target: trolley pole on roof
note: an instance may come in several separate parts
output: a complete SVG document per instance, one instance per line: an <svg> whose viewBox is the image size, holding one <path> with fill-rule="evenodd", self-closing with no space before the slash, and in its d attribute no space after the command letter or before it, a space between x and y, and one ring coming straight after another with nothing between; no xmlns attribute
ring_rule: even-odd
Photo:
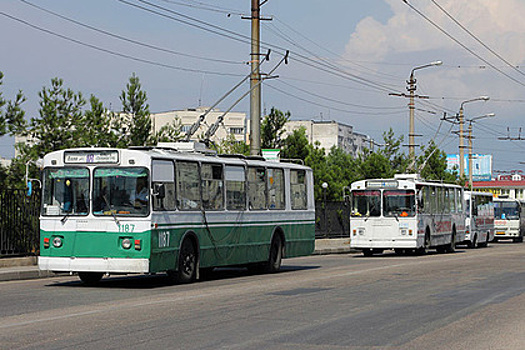
<svg viewBox="0 0 525 350"><path fill-rule="evenodd" d="M259 83L260 79L259 63L260 55L260 0L251 0L251 69L250 86L251 90L250 97L250 155L260 155L261 149L260 125L261 121L261 89Z"/></svg>

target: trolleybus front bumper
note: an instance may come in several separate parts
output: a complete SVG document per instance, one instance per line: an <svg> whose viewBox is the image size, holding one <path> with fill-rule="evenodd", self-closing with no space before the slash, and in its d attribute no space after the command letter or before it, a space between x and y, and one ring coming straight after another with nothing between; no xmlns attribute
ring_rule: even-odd
<svg viewBox="0 0 525 350"><path fill-rule="evenodd" d="M44 257L40 256L38 260L39 269L60 272L92 272L115 273L149 273L149 259L105 258L85 258L63 257Z"/></svg>

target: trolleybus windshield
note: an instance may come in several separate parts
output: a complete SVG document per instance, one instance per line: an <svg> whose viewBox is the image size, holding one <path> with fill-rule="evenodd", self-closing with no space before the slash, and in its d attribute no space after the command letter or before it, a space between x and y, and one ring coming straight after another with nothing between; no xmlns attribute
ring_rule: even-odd
<svg viewBox="0 0 525 350"><path fill-rule="evenodd" d="M149 214L149 181L148 170L144 168L106 167L102 167L94 169L93 209L94 215L122 215L127 216L132 215L144 216Z"/></svg>
<svg viewBox="0 0 525 350"><path fill-rule="evenodd" d="M383 216L395 216L406 217L415 215L415 192L412 190L385 190L383 193Z"/></svg>
<svg viewBox="0 0 525 350"><path fill-rule="evenodd" d="M89 171L87 168L73 167L65 167L61 168L45 168L43 174L43 184L42 215L47 216L80 215L87 215L89 212Z"/></svg>
<svg viewBox="0 0 525 350"><path fill-rule="evenodd" d="M352 192L352 200L351 215L355 217L364 216L368 217L371 216L380 216L381 212L380 210L381 194L379 190L356 190Z"/></svg>

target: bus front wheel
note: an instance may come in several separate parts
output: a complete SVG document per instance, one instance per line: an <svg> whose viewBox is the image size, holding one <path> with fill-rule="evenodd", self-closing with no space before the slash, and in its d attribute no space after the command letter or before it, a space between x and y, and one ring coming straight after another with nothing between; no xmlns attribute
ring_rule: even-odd
<svg viewBox="0 0 525 350"><path fill-rule="evenodd" d="M169 271L168 275L173 278L175 282L182 283L190 283L195 281L196 277L197 261L197 257L195 247L193 243L190 239L185 239L182 244L179 254L178 265L178 271Z"/></svg>
<svg viewBox="0 0 525 350"><path fill-rule="evenodd" d="M103 277L103 273L95 272L79 272L78 274L80 279L84 284L89 285L94 285L98 283L102 278Z"/></svg>

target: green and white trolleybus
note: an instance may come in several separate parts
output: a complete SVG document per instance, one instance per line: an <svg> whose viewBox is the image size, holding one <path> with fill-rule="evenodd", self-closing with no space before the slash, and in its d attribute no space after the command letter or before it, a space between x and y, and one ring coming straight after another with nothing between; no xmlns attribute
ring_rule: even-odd
<svg viewBox="0 0 525 350"><path fill-rule="evenodd" d="M55 151L45 156L42 178L42 204L40 220L40 244L39 269L59 272L76 272L85 283L96 283L106 274L153 274L163 272L180 282L191 282L199 277L199 270L223 266L252 266L271 272L278 271L282 258L309 255L314 251L315 212L312 171L308 167L292 163L272 162L240 156L221 157L195 143L174 143L149 147L125 149L84 148Z"/></svg>

